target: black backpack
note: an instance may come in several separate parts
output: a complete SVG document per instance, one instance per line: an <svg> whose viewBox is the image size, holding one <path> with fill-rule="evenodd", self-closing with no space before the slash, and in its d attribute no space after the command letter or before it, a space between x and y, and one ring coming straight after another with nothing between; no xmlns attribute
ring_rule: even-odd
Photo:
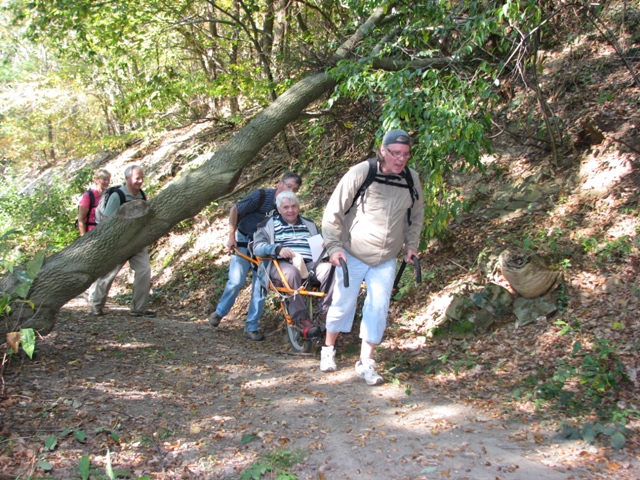
<svg viewBox="0 0 640 480"><path fill-rule="evenodd" d="M411 225L411 209L415 202L420 197L416 188L415 188L412 176L408 166L404 168L400 175L383 175L377 173L377 166L378 162L376 158L368 158L369 170L365 180L358 190L349 209L345 213L346 216L359 198L363 196L368 187L375 181L376 182L403 188L409 189L412 200L412 205L408 208L407 215L409 225ZM403 177L406 183L401 183Z"/></svg>
<svg viewBox="0 0 640 480"><path fill-rule="evenodd" d="M121 189L124 185L116 185L108 188L102 195L99 203L96 209L96 223L100 223L105 220L106 216L104 214L106 207L110 197L114 192L118 194L120 201L120 206L127 202L125 194ZM142 195L142 199L146 201L147 199L146 194L141 189L140 192Z"/></svg>
<svg viewBox="0 0 640 480"><path fill-rule="evenodd" d="M91 210L96 207L95 202L95 197L92 190L88 189L85 193L87 193L89 197L90 200L89 209L85 220L86 226L95 225L97 223L89 222L89 218L91 213ZM77 227L78 229L78 220L77 217L74 224L76 229Z"/></svg>

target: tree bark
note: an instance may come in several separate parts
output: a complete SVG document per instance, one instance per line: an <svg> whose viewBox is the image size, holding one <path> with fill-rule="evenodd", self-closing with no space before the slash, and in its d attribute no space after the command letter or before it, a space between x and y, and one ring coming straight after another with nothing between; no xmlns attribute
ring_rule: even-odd
<svg viewBox="0 0 640 480"><path fill-rule="evenodd" d="M32 284L28 297L34 307L14 308L11 315L0 327L0 338L20 328L34 328L41 334L48 334L55 325L56 314L63 305L87 289L93 281L167 233L178 223L194 216L213 201L233 189L242 170L270 140L274 138L287 124L297 119L305 108L335 86L335 81L323 72L308 75L289 89L226 143L208 160L198 168L184 172L180 177L168 184L154 197L147 201L133 201L121 206L117 213L63 250L45 259L41 269ZM354 46L384 18L385 7L380 7L339 49L334 56L335 61L346 58ZM7 274L0 281L0 291L13 292L19 283L16 276Z"/></svg>

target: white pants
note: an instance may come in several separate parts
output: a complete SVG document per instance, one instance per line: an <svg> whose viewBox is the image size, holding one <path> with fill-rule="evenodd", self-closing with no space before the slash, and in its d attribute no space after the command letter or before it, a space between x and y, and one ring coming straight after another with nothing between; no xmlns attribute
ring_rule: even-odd
<svg viewBox="0 0 640 480"><path fill-rule="evenodd" d="M336 266L336 276L332 303L328 310L326 324L327 331L333 333L346 333L351 331L356 311L358 294L363 280L365 281L367 291L363 309L360 331L360 338L372 344L379 344L384 334L395 274L396 266L395 258L375 267L370 266L345 252L347 256L347 265L349 276L349 288L344 287L342 268Z"/></svg>

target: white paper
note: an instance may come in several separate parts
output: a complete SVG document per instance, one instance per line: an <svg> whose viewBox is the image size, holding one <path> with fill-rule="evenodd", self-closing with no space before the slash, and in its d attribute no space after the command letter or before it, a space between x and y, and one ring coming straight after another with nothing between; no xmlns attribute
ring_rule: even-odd
<svg viewBox="0 0 640 480"><path fill-rule="evenodd" d="M324 242L322 237L319 233L318 235L312 236L308 238L308 242L310 247L313 260L313 262L316 262L322 253L323 249L323 244Z"/></svg>

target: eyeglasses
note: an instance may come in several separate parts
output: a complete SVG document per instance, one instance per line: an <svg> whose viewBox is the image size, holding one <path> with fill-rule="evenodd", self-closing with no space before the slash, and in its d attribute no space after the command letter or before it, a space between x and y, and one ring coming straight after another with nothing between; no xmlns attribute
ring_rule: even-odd
<svg viewBox="0 0 640 480"><path fill-rule="evenodd" d="M290 183L283 183L284 186L289 190L294 192L295 194L299 190L299 186L297 183L293 182L288 182Z"/></svg>
<svg viewBox="0 0 640 480"><path fill-rule="evenodd" d="M397 151L393 151L389 149L386 149L389 154L394 158L405 158L409 159L411 157L411 153L410 152L404 153Z"/></svg>

